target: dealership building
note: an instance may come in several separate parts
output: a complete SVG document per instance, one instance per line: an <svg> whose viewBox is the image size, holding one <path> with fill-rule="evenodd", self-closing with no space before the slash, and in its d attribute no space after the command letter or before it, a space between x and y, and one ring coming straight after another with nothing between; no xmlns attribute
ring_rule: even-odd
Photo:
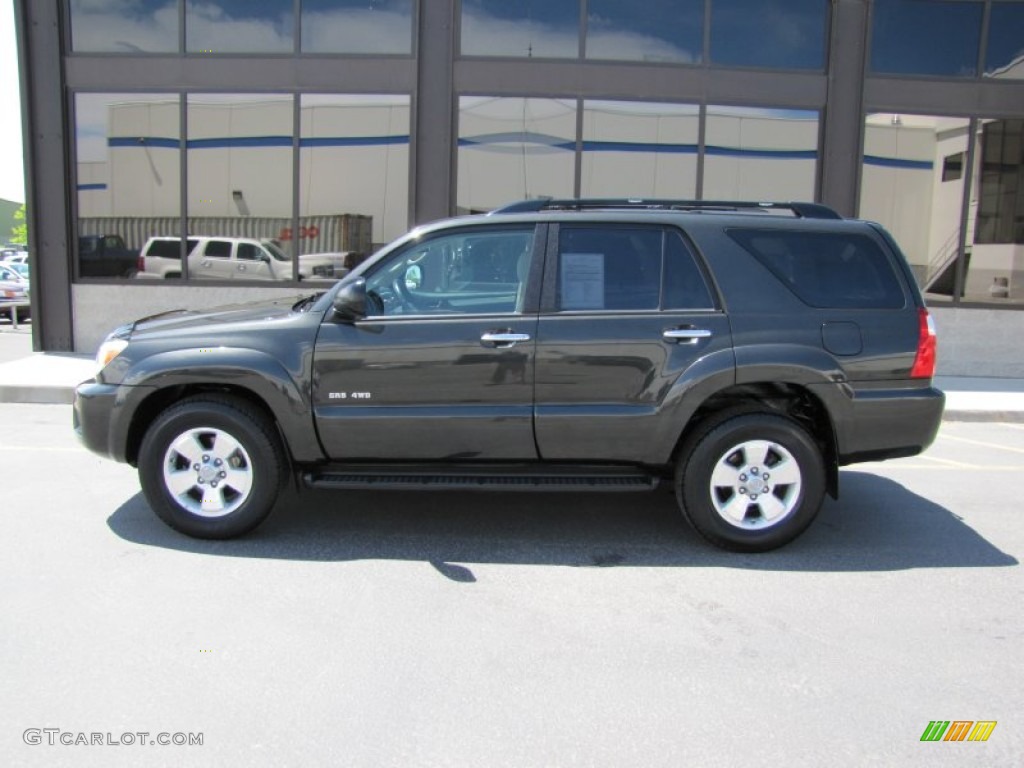
<svg viewBox="0 0 1024 768"><path fill-rule="evenodd" d="M297 293L302 257L319 252L367 252L420 223L461 213L482 213L515 200L544 196L824 202L842 214L879 221L897 237L935 314L940 333L940 373L1024 376L1024 103L1024 0L263 0L15 0L23 95L35 348L92 352L109 329L143 315ZM291 279L253 279L254 270L205 274L183 254L195 237L270 242L291 262ZM129 258L153 237L176 244L181 268L155 279Z"/></svg>

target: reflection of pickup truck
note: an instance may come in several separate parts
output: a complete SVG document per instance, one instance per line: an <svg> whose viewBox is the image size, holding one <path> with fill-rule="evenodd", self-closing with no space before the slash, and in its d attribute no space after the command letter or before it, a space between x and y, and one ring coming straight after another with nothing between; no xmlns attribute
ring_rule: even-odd
<svg viewBox="0 0 1024 768"><path fill-rule="evenodd" d="M293 280L293 260L273 240L231 237L195 237L186 238L189 277L226 280ZM138 262L139 278L181 278L181 239L173 237L151 237L142 249ZM346 253L303 254L299 256L299 279L335 279L347 274Z"/></svg>
<svg viewBox="0 0 1024 768"><path fill-rule="evenodd" d="M130 277L136 273L138 260L138 250L128 249L121 235L109 234L105 235L86 235L78 237L78 253L79 275L83 277Z"/></svg>

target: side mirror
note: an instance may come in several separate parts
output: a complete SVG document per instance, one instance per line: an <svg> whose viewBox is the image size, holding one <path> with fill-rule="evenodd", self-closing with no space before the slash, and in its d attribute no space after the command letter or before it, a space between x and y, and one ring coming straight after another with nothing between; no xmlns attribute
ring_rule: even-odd
<svg viewBox="0 0 1024 768"><path fill-rule="evenodd" d="M334 298L333 305L335 316L343 322L353 322L365 318L367 314L367 304L366 281L362 278L358 278L347 283L343 284Z"/></svg>

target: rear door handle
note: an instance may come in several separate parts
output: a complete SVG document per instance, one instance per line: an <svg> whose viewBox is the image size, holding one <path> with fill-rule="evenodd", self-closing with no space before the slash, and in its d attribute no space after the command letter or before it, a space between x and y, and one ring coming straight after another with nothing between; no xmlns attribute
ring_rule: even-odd
<svg viewBox="0 0 1024 768"><path fill-rule="evenodd" d="M488 331L483 334L480 339L483 346L501 348L509 348L515 346L516 343L530 341L530 334L511 332L513 331Z"/></svg>
<svg viewBox="0 0 1024 768"><path fill-rule="evenodd" d="M668 342L684 344L695 344L701 339L709 338L713 335L711 331L706 329L690 328L674 328L663 331L663 339Z"/></svg>

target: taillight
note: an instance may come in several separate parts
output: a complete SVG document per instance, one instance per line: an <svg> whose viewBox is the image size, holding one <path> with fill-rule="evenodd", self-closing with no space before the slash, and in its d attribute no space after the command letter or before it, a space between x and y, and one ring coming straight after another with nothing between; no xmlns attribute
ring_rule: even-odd
<svg viewBox="0 0 1024 768"><path fill-rule="evenodd" d="M145 272L145 256L139 255L137 259L137 272Z"/></svg>
<svg viewBox="0 0 1024 768"><path fill-rule="evenodd" d="M911 378L933 378L936 365L936 350L937 342L934 322L925 308L918 308L919 332L917 350L915 360L910 374Z"/></svg>

